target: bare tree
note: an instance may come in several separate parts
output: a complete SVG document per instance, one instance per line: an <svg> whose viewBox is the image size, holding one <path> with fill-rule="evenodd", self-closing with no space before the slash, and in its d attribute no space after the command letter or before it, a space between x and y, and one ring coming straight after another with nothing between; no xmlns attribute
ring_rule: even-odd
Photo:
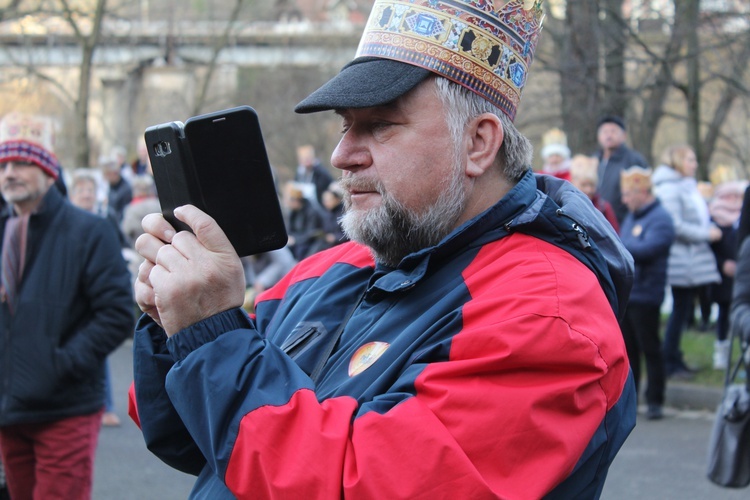
<svg viewBox="0 0 750 500"><path fill-rule="evenodd" d="M25 70L26 75L54 87L56 94L66 100L74 111L74 161L79 165L89 165L90 149L88 135L88 119L92 69L94 54L100 36L107 0L97 0L93 6L78 2L74 4L67 0L60 0L56 2L33 2L13 1L8 9L2 10L2 20L20 19L27 16L50 18L55 17L65 20L81 50L81 61L78 74L78 84L72 93L59 78L33 62L32 58L18 65Z"/></svg>
<svg viewBox="0 0 750 500"><path fill-rule="evenodd" d="M750 34L747 23L731 23L744 18L733 12L707 13L703 11L699 0L674 1L670 9L641 13L642 18L632 19L624 14L624 0L568 0L564 19L548 19L545 28L554 41L551 55L542 51L538 58L542 70L559 74L562 109L561 121L568 135L569 144L575 152L595 148L595 122L602 113L616 113L627 117L632 144L653 163L655 150L669 141L687 142L695 149L699 158L701 179L707 177L709 165L721 144L735 144L735 157L740 158L750 155L728 131L727 120L731 119L733 110L747 110L748 104L737 106L750 98L747 81L750 56Z"/></svg>
<svg viewBox="0 0 750 500"><path fill-rule="evenodd" d="M596 121L590 117L597 116L601 107L599 88L599 51L600 31L598 23L592 21L598 18L598 0L583 0L575 3L568 2L560 43L554 45L559 48L561 94L563 126L568 132L569 145L573 151L588 151L594 147Z"/></svg>
<svg viewBox="0 0 750 500"><path fill-rule="evenodd" d="M75 149L75 159L78 165L88 165L90 156L90 148L88 126L89 108L93 58L101 33L107 0L96 0L93 12L89 11L74 10L68 0L61 0L64 17L72 29L81 47L82 52L77 95L74 102L75 111L74 118L74 128L76 132ZM81 25L81 19L91 20L91 28L86 32Z"/></svg>
<svg viewBox="0 0 750 500"><path fill-rule="evenodd" d="M207 70L202 83L193 107L193 115L199 114L206 101L211 81L216 69L219 57L223 49L227 47L233 29L239 16L245 0L236 0L235 4L226 23L223 31L214 41L212 47L212 53L207 65Z"/></svg>

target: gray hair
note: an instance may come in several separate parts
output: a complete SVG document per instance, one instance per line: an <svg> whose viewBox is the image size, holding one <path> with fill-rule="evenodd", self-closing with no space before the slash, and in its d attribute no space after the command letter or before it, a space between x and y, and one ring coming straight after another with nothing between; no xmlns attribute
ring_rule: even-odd
<svg viewBox="0 0 750 500"><path fill-rule="evenodd" d="M518 182L531 167L533 156L533 147L530 141L517 130L508 116L498 108L484 98L462 86L442 77L436 77L436 84L437 93L446 111L447 123L454 140L454 144L459 148L461 138L467 124L474 118L484 113L490 113L499 117L504 131L504 138L496 159L506 179L512 182Z"/></svg>
<svg viewBox="0 0 750 500"><path fill-rule="evenodd" d="M149 175L143 175L135 176L131 181L133 196L151 196L156 195L156 191L155 184L153 178Z"/></svg>
<svg viewBox="0 0 750 500"><path fill-rule="evenodd" d="M95 173L89 168L80 168L75 170L72 174L71 188L77 187L80 183L88 182L92 183L97 190L99 187L99 179Z"/></svg>

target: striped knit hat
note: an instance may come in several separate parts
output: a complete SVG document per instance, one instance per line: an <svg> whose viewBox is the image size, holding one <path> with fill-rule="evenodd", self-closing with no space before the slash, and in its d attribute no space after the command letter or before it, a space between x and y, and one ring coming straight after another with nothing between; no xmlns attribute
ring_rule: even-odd
<svg viewBox="0 0 750 500"><path fill-rule="evenodd" d="M58 160L53 152L54 138L54 126L52 120L47 117L33 116L14 112L5 116L0 122L0 163L15 161L33 163L43 170L46 174L55 179L59 178L60 166Z"/></svg>

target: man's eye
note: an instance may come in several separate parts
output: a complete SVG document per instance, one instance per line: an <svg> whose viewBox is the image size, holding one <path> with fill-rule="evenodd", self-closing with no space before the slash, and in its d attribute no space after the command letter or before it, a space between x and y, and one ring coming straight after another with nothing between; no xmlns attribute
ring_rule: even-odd
<svg viewBox="0 0 750 500"><path fill-rule="evenodd" d="M375 134L382 133L388 130L393 124L388 122L373 122L370 126L370 128L371 132Z"/></svg>

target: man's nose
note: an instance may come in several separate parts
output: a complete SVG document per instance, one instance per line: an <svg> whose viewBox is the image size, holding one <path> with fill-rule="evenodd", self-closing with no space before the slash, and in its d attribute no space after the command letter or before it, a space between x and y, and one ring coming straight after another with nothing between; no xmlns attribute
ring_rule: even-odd
<svg viewBox="0 0 750 500"><path fill-rule="evenodd" d="M14 163L15 162L6 162L1 164L0 165L0 172L1 172L6 175L13 173L16 167Z"/></svg>
<svg viewBox="0 0 750 500"><path fill-rule="evenodd" d="M350 129L342 137L332 154L331 163L335 168L342 170L348 170L367 167L371 164L371 155L363 141L358 138L356 133Z"/></svg>

